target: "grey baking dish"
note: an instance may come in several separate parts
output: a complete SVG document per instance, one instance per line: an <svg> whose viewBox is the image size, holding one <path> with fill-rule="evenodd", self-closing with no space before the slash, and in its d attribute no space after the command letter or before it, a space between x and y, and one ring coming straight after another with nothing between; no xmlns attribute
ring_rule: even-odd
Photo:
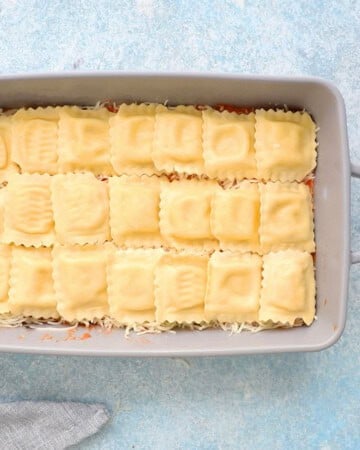
<svg viewBox="0 0 360 450"><path fill-rule="evenodd" d="M319 127L318 139L319 143L315 191L315 225L316 231L317 319L312 326L286 330L272 330L255 333L245 332L235 336L219 330L208 330L200 332L180 331L175 334L147 335L143 336L131 335L129 339L124 339L124 331L115 329L108 334L93 328L89 333L84 329L78 329L73 333L63 329L0 329L0 351L43 353L122 356L228 355L272 352L313 351L327 348L338 340L345 326L350 256L349 240L350 232L350 170L344 102L337 88L327 81L314 78L297 78L204 74L74 73L69 74L6 76L0 77L0 106L5 107L18 107L26 105L71 104L95 104L98 100L111 99L118 101L146 101L163 102L167 99L170 104L207 104L226 103L240 105L285 105L303 107L313 115ZM353 262L359 262L360 253L353 253ZM360 170L354 167L354 175L360 175Z"/></svg>

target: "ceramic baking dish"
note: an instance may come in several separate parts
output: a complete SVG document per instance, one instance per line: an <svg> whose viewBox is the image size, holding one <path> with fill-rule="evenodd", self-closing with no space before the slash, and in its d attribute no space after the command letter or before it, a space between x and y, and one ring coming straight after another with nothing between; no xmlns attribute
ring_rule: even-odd
<svg viewBox="0 0 360 450"><path fill-rule="evenodd" d="M144 74L122 73L75 73L77 74L7 76L0 77L0 106L5 107L20 107L26 105L70 104L93 105L99 100L110 99L121 102L142 101L163 102L167 100L171 104L208 104L225 103L237 105L282 106L286 105L304 108L312 114L319 128L318 137L319 142L315 189L316 266L317 290L317 319L311 326L284 330L270 330L257 333L245 332L235 335L219 330L191 331L138 336L134 334L125 340L123 330L115 330L108 332L95 328L88 330L81 328L75 330L38 328L0 329L0 351L69 354L127 356L223 355L274 352L313 351L327 348L338 340L345 326L350 257L349 241L350 231L350 169L344 103L340 93L334 85L322 79L200 74ZM360 255L356 252L353 256L354 263L360 259ZM360 171L354 167L354 174L358 175Z"/></svg>

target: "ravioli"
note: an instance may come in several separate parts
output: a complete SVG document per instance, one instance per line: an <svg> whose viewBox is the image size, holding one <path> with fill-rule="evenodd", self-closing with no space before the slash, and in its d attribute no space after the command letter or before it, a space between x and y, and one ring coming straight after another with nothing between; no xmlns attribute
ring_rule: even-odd
<svg viewBox="0 0 360 450"><path fill-rule="evenodd" d="M156 321L159 323L167 322L190 323L194 322L199 323L205 321L205 316L204 307L207 277L207 269L208 257L200 255L183 255L169 254L162 257L156 269L156 287L155 291Z"/></svg>
<svg viewBox="0 0 360 450"><path fill-rule="evenodd" d="M137 323L155 322L155 307L154 284L155 270L158 260L162 254L158 251L134 250L119 250L113 253L108 269L108 284L110 315L121 323L129 325Z"/></svg>
<svg viewBox="0 0 360 450"><path fill-rule="evenodd" d="M142 104L138 105L134 104L129 105L123 104L119 108L118 113L110 119L111 162L116 174L120 175L125 174L134 174L139 175L156 173L156 169L154 165L152 157L155 125L155 104Z"/></svg>
<svg viewBox="0 0 360 450"><path fill-rule="evenodd" d="M57 306L53 277L52 252L50 248L36 248L14 247L12 250L12 257L9 298L9 305L11 313L15 315L19 315L30 316L34 318L58 318Z"/></svg>
<svg viewBox="0 0 360 450"><path fill-rule="evenodd" d="M57 309L62 318L70 322L77 321L101 319L105 316L109 314L109 309L107 289L107 265L111 248L108 246L101 246L90 245L86 246L66 246L68 247L56 246L54 249L54 275L57 304Z"/></svg>
<svg viewBox="0 0 360 450"><path fill-rule="evenodd" d="M113 170L110 159L109 119L111 114L106 108L92 109L81 109L77 107L64 107L59 110L60 117L59 126L59 171L65 173L69 172L90 171L97 175L111 175Z"/></svg>
<svg viewBox="0 0 360 450"><path fill-rule="evenodd" d="M47 174L42 175L36 174L11 174L8 185L5 189L4 224L3 242L27 246L50 246L55 242L54 221L50 185L51 177Z"/></svg>
<svg viewBox="0 0 360 450"><path fill-rule="evenodd" d="M246 322L250 323L258 321L258 317L262 272L262 258L258 255L254 254L224 253L215 252L210 257L208 273L208 281L205 302L205 316L208 321L215 320L222 322Z"/></svg>
<svg viewBox="0 0 360 450"><path fill-rule="evenodd" d="M308 113L304 112L286 112L278 110L274 111L256 110L255 147L259 179L275 181L300 181L313 171L316 165L316 130L315 125Z"/></svg>
<svg viewBox="0 0 360 450"><path fill-rule="evenodd" d="M204 173L204 165L202 145L202 113L192 106L179 106L171 108L161 105L157 105L156 114L154 144L152 156L156 167L159 171L184 173L191 174L200 174Z"/></svg>
<svg viewBox="0 0 360 450"><path fill-rule="evenodd" d="M236 179L241 180L245 178L257 178L257 168L255 156L254 140L255 130L255 115L252 113L247 115L227 112L228 111L221 112L210 109L203 110L203 143L205 166L205 172L211 177L226 179Z"/></svg>
<svg viewBox="0 0 360 450"><path fill-rule="evenodd" d="M58 172L58 134L59 108L47 107L48 108L25 109L21 109L16 112L12 119L12 160L17 163L23 172L47 174L54 174Z"/></svg>
<svg viewBox="0 0 360 450"><path fill-rule="evenodd" d="M103 243L110 239L109 216L109 196L107 183L103 182L99 180L89 173L58 175L53 177L51 187L55 221L56 239L62 244L90 244Z"/></svg>
<svg viewBox="0 0 360 450"><path fill-rule="evenodd" d="M212 232L211 227L211 206L212 200L217 190L220 189L217 183L210 181L188 180L183 180L170 183L162 183L160 210L160 228L163 236L167 244L179 249L186 248L217 248L218 242Z"/></svg>
<svg viewBox="0 0 360 450"><path fill-rule="evenodd" d="M314 319L315 311L315 282L312 256L308 253L294 250L288 250L275 253L270 253L264 256L264 262L263 281L260 304L259 317L260 321L266 321L270 320L275 323L279 322L283 324L293 325L296 319L302 319L306 325L310 325Z"/></svg>

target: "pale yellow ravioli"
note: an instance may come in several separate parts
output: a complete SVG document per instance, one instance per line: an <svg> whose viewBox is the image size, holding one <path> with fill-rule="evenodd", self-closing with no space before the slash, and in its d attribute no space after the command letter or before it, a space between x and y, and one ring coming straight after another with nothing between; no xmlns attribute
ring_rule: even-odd
<svg viewBox="0 0 360 450"><path fill-rule="evenodd" d="M18 172L19 168L13 163L12 156L12 121L10 116L1 115L0 118L0 183L7 181L10 174Z"/></svg>
<svg viewBox="0 0 360 450"><path fill-rule="evenodd" d="M36 174L11 174L8 185L5 189L4 224L3 242L8 243L14 243L18 245L33 246L49 246L53 244L55 239L53 211L52 207L50 185L51 177L46 174L42 175Z"/></svg>
<svg viewBox="0 0 360 450"><path fill-rule="evenodd" d="M59 108L47 107L48 108L25 109L21 109L16 112L12 119L12 158L14 162L18 164L22 172L55 174L58 170L58 132Z"/></svg>
<svg viewBox="0 0 360 450"><path fill-rule="evenodd" d="M160 234L159 219L160 185L160 180L156 177L121 176L123 177L113 177L109 179L110 195L110 212L111 234L115 244L136 247L143 247L159 245L163 242Z"/></svg>
<svg viewBox="0 0 360 450"><path fill-rule="evenodd" d="M261 204L261 213L260 236L262 253L291 248L312 252L315 250L314 231L312 201L311 193L307 185L295 183L276 183L260 184Z"/></svg>
<svg viewBox="0 0 360 450"><path fill-rule="evenodd" d="M203 110L203 140L205 167L205 173L211 177L237 179L252 178L256 178L257 173L254 144L255 124L255 115L252 113L247 115L243 114L230 113L226 111L221 112L210 109Z"/></svg>
<svg viewBox="0 0 360 450"><path fill-rule="evenodd" d="M214 252L210 258L208 272L208 282L205 303L205 315L207 320L217 320L221 322L246 322L250 323L258 320L258 316L261 282L262 260L260 256L255 254L224 253Z"/></svg>
<svg viewBox="0 0 360 450"><path fill-rule="evenodd" d="M0 188L0 244L3 243L4 223L5 217L4 219L5 209L5 203L6 191L6 187L2 187L4 188Z"/></svg>
<svg viewBox="0 0 360 450"><path fill-rule="evenodd" d="M305 112L292 112L256 110L255 147L259 179L278 181L300 181L313 171L316 165L316 127L309 114Z"/></svg>
<svg viewBox="0 0 360 450"><path fill-rule="evenodd" d="M153 163L152 156L155 122L155 104L142 104L138 105L134 104L129 105L123 104L119 107L118 113L110 119L111 162L114 169L117 174L135 174L139 175L156 173L156 169Z"/></svg>
<svg viewBox="0 0 360 450"><path fill-rule="evenodd" d="M218 190L215 194L212 201L211 222L211 227L213 234L220 242L220 248L236 250L244 252L249 251L255 252L259 250L260 195L257 183L251 183L244 181L237 185L235 189L226 189Z"/></svg>
<svg viewBox="0 0 360 450"><path fill-rule="evenodd" d="M155 309L154 276L155 268L161 255L160 251L156 250L118 250L112 254L108 269L108 288L110 312L110 316L122 323L129 325L137 323L152 322L155 320Z"/></svg>
<svg viewBox="0 0 360 450"><path fill-rule="evenodd" d="M88 243L92 244L104 242L110 238L109 221L109 206L108 187L106 182L98 180L93 174L87 173L75 174L57 175L52 178L52 198L54 210L56 237L61 244L84 244Z"/></svg>
<svg viewBox="0 0 360 450"><path fill-rule="evenodd" d="M218 242L213 235L210 222L211 210L211 205L214 195L220 188L216 182L210 181L188 180L181 180L168 183L162 183L160 211L160 228L163 236L167 244L179 249L184 248L205 248L214 249L218 247Z"/></svg>
<svg viewBox="0 0 360 450"><path fill-rule="evenodd" d="M205 320L204 305L207 277L207 270L208 256L198 255L185 255L167 254L162 257L156 269L156 287L155 291L156 319L159 323L166 322L192 323L194 322L199 323Z"/></svg>
<svg viewBox="0 0 360 450"><path fill-rule="evenodd" d="M99 246L89 245L87 246L76 246L64 247L58 246L54 247L54 277L58 311L63 318L68 321L79 320L89 320L100 319L109 314L108 298L107 293L107 265L111 248L107 245Z"/></svg>
<svg viewBox="0 0 360 450"><path fill-rule="evenodd" d="M276 253L271 253L263 257L264 264L263 277L263 283L260 302L259 318L262 322L270 320L275 323L278 322L293 325L296 319L302 319L306 325L310 325L314 319L315 311L315 283L313 261L312 257L309 253L293 250L289 250Z"/></svg>
<svg viewBox="0 0 360 450"><path fill-rule="evenodd" d="M0 244L0 314L11 312L10 311L8 300L9 288L10 263L11 257L11 246Z"/></svg>
<svg viewBox="0 0 360 450"><path fill-rule="evenodd" d="M53 277L52 252L50 248L35 248L13 247L12 252L9 299L9 306L12 314L17 315L31 316L35 318L57 318L56 301Z"/></svg>
<svg viewBox="0 0 360 450"><path fill-rule="evenodd" d="M111 175L113 171L110 161L109 119L112 114L105 108L83 110L77 107L64 107L59 109L60 118L59 125L59 168L60 172L74 172L86 170L91 171L98 175Z"/></svg>
<svg viewBox="0 0 360 450"><path fill-rule="evenodd" d="M192 106L180 106L168 108L160 104L156 110L155 132L153 152L152 155L155 166L159 171L184 173L193 174L204 174L204 164L202 152L202 113Z"/></svg>

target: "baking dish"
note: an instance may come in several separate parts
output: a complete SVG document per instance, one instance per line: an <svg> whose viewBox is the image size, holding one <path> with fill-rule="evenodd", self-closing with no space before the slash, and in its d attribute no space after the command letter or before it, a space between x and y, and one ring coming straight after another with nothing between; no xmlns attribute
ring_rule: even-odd
<svg viewBox="0 0 360 450"><path fill-rule="evenodd" d="M244 332L233 336L221 330L189 331L182 330L175 333L149 334L141 336L134 334L125 339L123 330L106 331L99 328L81 328L75 329L40 327L35 329L19 328L0 328L0 351L119 356L133 356L218 355L321 350L336 342L344 329L345 321L350 259L349 239L350 233L350 170L344 102L337 88L327 81L314 78L297 78L201 74L71 73L55 75L39 75L7 76L0 77L0 106L7 108L56 104L94 105L98 100L112 99L117 102L148 101L175 104L225 104L263 106L284 106L304 108L312 114L319 128L318 137L318 162L315 187L315 225L316 235L317 319L310 327L276 330L268 330L257 333ZM360 261L360 253L353 253L352 262ZM360 169L354 166L354 175L360 176Z"/></svg>

